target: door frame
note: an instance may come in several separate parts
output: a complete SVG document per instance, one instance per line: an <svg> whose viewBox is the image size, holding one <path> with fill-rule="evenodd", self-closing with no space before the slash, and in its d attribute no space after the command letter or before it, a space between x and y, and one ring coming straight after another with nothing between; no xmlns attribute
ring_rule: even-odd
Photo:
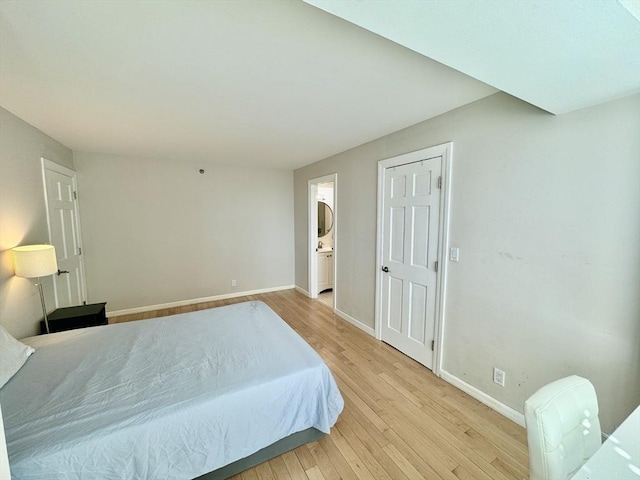
<svg viewBox="0 0 640 480"><path fill-rule="evenodd" d="M308 180L308 288L308 296L313 299L318 298L317 265L317 246L318 242L317 229L317 201L318 185L325 183L333 183L333 229L334 247L332 260L333 264L334 279L333 286L333 308L335 311L337 303L336 299L337 293L337 252L338 230L337 197L338 177L336 172L331 174L326 175Z"/></svg>
<svg viewBox="0 0 640 480"><path fill-rule="evenodd" d="M384 207L384 177L386 169L426 159L440 157L442 158L442 174L438 250L437 254L438 268L436 284L436 299L434 325L433 373L440 377L442 371L443 341L445 321L447 266L447 253L449 246L450 201L453 142L446 143L381 160L378 163L376 254L376 279L374 324L375 337L381 341L382 303L382 255Z"/></svg>
<svg viewBox="0 0 640 480"><path fill-rule="evenodd" d="M49 201L47 193L47 170L49 170L71 177L73 185L74 191L78 192L77 177L77 173L71 169L58 164L43 157L41 157L43 187L49 243L52 244L52 235L51 220L49 210ZM84 254L83 250L79 257L79 267L81 272L82 282L81 286L82 296L82 302L86 304L87 298L86 275L84 264ZM82 248L83 244L82 240L80 218L80 210L78 197L77 192L74 201L75 209L75 220L77 228L78 242L79 247ZM55 281L53 281L55 305L57 309L59 306L59 300L58 289Z"/></svg>

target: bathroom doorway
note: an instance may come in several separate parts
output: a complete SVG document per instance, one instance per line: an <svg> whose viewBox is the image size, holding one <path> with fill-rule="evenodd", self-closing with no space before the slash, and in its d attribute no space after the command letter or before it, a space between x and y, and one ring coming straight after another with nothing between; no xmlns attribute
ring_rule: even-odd
<svg viewBox="0 0 640 480"><path fill-rule="evenodd" d="M309 191L309 246L308 250L309 294L310 298L316 299L334 310L336 305L336 276L337 214L336 210L337 174L332 174L308 181Z"/></svg>

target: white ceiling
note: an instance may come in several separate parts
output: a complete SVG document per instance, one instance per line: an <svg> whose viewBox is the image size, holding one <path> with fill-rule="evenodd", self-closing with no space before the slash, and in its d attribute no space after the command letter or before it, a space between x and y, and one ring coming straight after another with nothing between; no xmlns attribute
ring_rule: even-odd
<svg viewBox="0 0 640 480"><path fill-rule="evenodd" d="M14 1L2 0L0 7L0 105L74 150L159 158L190 159L242 165L264 165L293 168L308 164L494 93L494 89L416 53L304 3L285 1L196 1Z"/></svg>
<svg viewBox="0 0 640 480"><path fill-rule="evenodd" d="M640 0L484 0L412 0L408 1L388 0L367 1L357 0L304 0L307 2L407 47L552 113L560 114L604 102L640 91Z"/></svg>
<svg viewBox="0 0 640 480"><path fill-rule="evenodd" d="M76 151L108 153L130 156L192 160L231 164L297 168L490 95L497 90L470 77L407 48L328 13L299 1L141 1L1 0L0 5L0 105ZM466 71L519 97L512 66L485 67L493 76ZM532 61L512 36L524 30L537 38L526 24L532 9L526 7L527 18L515 18L523 27L506 29L501 39L522 67ZM477 12L457 11L456 26L448 31L451 51L456 52L456 38L473 26ZM476 49L485 43L466 35L467 57L480 65L487 56ZM370 5L405 5L409 14L427 25L431 15L415 16L412 6L437 2L358 2ZM612 75L593 69L590 76L607 89ZM574 1L541 2L532 0L517 2L513 5L582 4ZM612 41L596 53L608 58ZM566 26L550 21L547 30L553 32ZM556 71L559 86L566 83L564 71ZM557 47L546 43L541 51L549 53ZM577 54L571 65L587 61ZM609 29L617 40L618 27ZM638 66L628 59L631 70Z"/></svg>

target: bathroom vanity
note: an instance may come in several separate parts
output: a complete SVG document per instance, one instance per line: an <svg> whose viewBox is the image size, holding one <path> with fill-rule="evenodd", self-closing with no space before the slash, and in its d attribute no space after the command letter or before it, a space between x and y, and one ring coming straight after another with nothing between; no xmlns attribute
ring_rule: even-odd
<svg viewBox="0 0 640 480"><path fill-rule="evenodd" d="M334 271L333 252L332 248L318 249L318 267L317 271L318 275L318 293L333 288Z"/></svg>

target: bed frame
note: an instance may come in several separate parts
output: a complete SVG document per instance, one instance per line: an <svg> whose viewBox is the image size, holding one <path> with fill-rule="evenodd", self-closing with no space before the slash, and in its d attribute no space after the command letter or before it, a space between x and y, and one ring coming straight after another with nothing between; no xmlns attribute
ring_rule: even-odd
<svg viewBox="0 0 640 480"><path fill-rule="evenodd" d="M311 428L295 433L278 441L271 445L249 456L201 476L194 480L224 480L246 470L296 448L302 445L322 438L326 434L314 428Z"/></svg>

